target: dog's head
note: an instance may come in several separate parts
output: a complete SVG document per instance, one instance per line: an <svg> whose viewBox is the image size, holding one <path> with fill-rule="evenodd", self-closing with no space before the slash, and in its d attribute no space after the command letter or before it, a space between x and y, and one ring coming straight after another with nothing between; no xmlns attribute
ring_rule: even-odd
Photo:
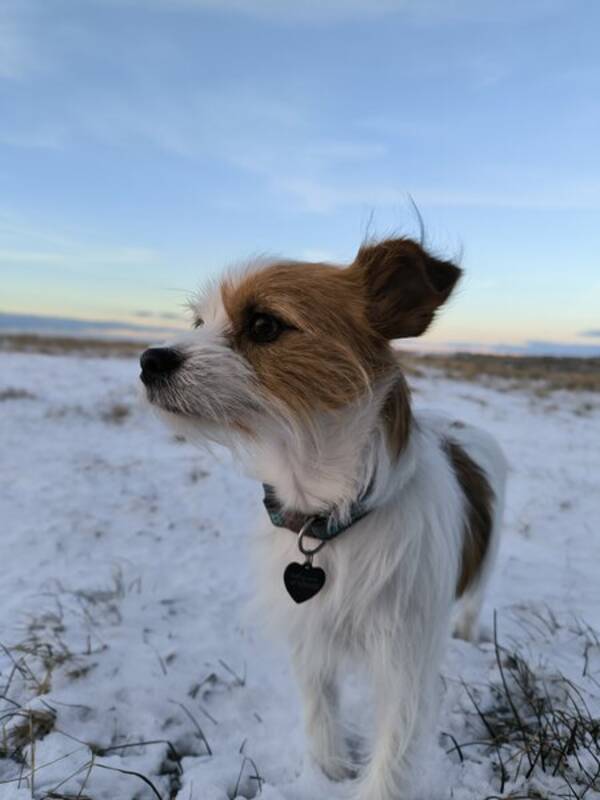
<svg viewBox="0 0 600 800"><path fill-rule="evenodd" d="M261 426L277 417L305 421L322 412L333 412L356 403L397 367L389 341L398 338L419 336L427 329L437 309L446 301L462 272L454 264L433 257L413 240L398 238L362 246L354 262L345 268L325 264L276 261L253 266L228 277L194 303L194 331L167 346L146 350L141 357L141 375L149 400L161 409L195 424L207 435L213 437L220 431L254 438L261 434Z"/></svg>

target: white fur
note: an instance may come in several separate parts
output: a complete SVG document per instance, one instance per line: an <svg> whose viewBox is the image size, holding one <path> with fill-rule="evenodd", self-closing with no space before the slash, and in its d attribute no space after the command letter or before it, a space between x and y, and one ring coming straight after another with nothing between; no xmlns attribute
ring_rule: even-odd
<svg viewBox="0 0 600 800"><path fill-rule="evenodd" d="M307 733L313 758L332 779L347 777L349 764L339 720L338 687L340 669L346 657L367 666L375 689L376 735L371 759L352 789L359 800L406 800L414 795L417 758L424 740L431 734L438 691L438 669L449 634L460 565L466 512L465 500L442 443L445 436L452 436L484 470L495 493L493 540L480 578L461 602L457 631L467 638L475 637L480 604L496 550L502 511L506 467L502 452L488 435L470 426L453 427L449 420L420 414L414 417L408 443L399 460L391 460L379 411L391 384L385 381L359 402L339 412L315 416L309 427L293 420L279 402L264 395L245 361L231 350L226 341L227 318L214 293L199 311L206 317L205 326L174 345L189 357L164 396L150 399L187 419L190 428L229 444L258 478L273 485L283 504L309 514L334 507L342 519L360 492L370 485L370 513L315 555L315 564L324 567L328 578L324 589L308 602L297 606L286 593L281 577L287 564L300 558L294 533L272 527L264 515L257 549L257 562L265 572L261 580L263 608L289 639L296 672L304 702ZM228 426L232 417L242 412L254 435L248 438Z"/></svg>
<svg viewBox="0 0 600 800"><path fill-rule="evenodd" d="M359 780L356 795L361 800L398 800L412 796L415 763L425 736L431 732L437 696L437 674L449 633L464 533L464 498L442 445L442 433L449 433L485 468L496 494L494 536L482 577L460 602L464 612L457 621L458 632L466 638L476 638L476 624L485 585L494 556L500 526L506 469L504 459L494 440L475 428L450 429L450 423L417 414L407 449L396 464L390 466L381 436L372 436L377 450L378 487L371 500L373 511L315 556L315 564L323 567L327 575L327 589L299 607L286 594L281 578L286 565L299 558L295 537L266 523L262 527L259 561L267 571L262 580L264 606L289 638L305 705L307 730L313 757L327 774L336 779L347 775L348 761L339 727L336 686L339 669L346 659L365 663L372 677L376 695L376 741L369 765ZM302 486L304 477L296 471L293 481ZM290 477L274 482L278 490ZM311 469L307 469L305 481L312 482ZM360 436L345 439L360 442Z"/></svg>

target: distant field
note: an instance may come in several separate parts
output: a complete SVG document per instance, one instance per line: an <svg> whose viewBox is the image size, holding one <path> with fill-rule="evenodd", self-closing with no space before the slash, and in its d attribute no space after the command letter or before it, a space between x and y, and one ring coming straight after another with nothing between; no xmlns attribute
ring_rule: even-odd
<svg viewBox="0 0 600 800"><path fill-rule="evenodd" d="M63 336L42 336L35 334L0 334L0 352L27 352L57 355L69 355L69 354L109 358L134 356L142 352L149 345L143 341L131 340L97 339Z"/></svg>
<svg viewBox="0 0 600 800"><path fill-rule="evenodd" d="M415 375L425 374L429 370L437 370L449 378L481 383L500 382L506 390L528 386L541 395L556 390L600 392L600 358L552 357L537 357L465 353L447 354L423 354L403 351L402 359L408 371ZM147 346L146 342L129 340L89 339L70 337L44 337L32 334L0 334L0 351L33 352L60 355L86 355L98 357L135 357Z"/></svg>
<svg viewBox="0 0 600 800"><path fill-rule="evenodd" d="M458 380L489 383L493 380L502 382L505 389L518 388L529 384L539 395L556 390L600 392L600 358L517 356L463 353L447 354L423 354L407 353L403 358L406 368L418 374L427 368L441 371L447 377Z"/></svg>

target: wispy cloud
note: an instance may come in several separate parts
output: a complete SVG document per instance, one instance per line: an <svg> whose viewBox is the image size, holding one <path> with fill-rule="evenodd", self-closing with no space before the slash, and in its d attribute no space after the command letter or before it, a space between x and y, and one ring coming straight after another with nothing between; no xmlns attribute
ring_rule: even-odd
<svg viewBox="0 0 600 800"><path fill-rule="evenodd" d="M596 210L600 208L600 185L579 180L577 174L566 178L556 174L550 184L528 178L525 172L518 180L506 164L499 174L492 164L488 171L495 177L493 190L482 188L473 177L470 188L462 178L460 187L454 187L448 179L438 186L423 186L406 177L394 183L374 176L389 171L391 139L397 143L397 135L405 135L416 141L423 137L423 124L382 117L373 119L371 124L351 126L345 139L324 134L322 121L307 102L299 100L291 103L240 84L220 87L219 91L204 87L185 97L157 93L151 98L141 95L132 100L126 97L104 96L83 104L72 123L79 132L105 143L125 146L138 140L167 152L192 159L202 159L211 156L250 175L258 176L275 197L283 195L294 201L300 210L325 214L353 206L391 207L404 204L409 191L423 205L467 208L476 207L543 210ZM432 126L425 131L431 147L440 132ZM371 177L367 180L353 177L361 173L361 166L368 166ZM535 188L522 188L524 183Z"/></svg>
<svg viewBox="0 0 600 800"><path fill-rule="evenodd" d="M0 264L81 266L87 264L94 266L104 265L117 266L123 266L146 265L150 263L155 263L158 259L157 253L150 249L126 247L109 249L99 249L94 246L79 245L68 250L42 251L36 251L16 249L12 250L0 249Z"/></svg>
<svg viewBox="0 0 600 800"><path fill-rule="evenodd" d="M362 119L339 120L335 128L309 92L293 93L293 97L243 77L216 85L200 80L197 85L170 79L161 72L162 59L148 59L148 51L163 40L151 38L127 59L116 60L121 79L109 88L76 82L39 110L27 103L15 108L0 130L0 140L13 146L33 148L64 148L85 143L108 145L127 151L148 148L200 162L209 158L258 180L271 199L285 197L299 210L325 215L351 207L391 207L404 204L409 191L419 203L430 206L584 210L600 208L600 186L565 185L557 175L555 187L520 190L499 179L491 190L474 176L471 187L463 182L458 188L448 177L438 185L416 184L412 176L401 171L397 180L390 181L390 164L403 164L394 149L400 150L397 137L426 138L426 148L439 147L439 123L430 116L399 118L390 113L368 113ZM482 16L481 4L471 0L424 0L418 4L404 0L191 0L113 0L112 13L130 7L202 12L223 11L280 19L335 17L396 13L433 20ZM5 10L0 13L0 28L7 27L7 69L16 74L33 58L50 58L39 21L37 27L29 24L34 11L45 8L38 0L6 0ZM460 54L461 73L474 75L480 85L501 82L507 73L507 62L479 53ZM59 37L54 43L54 56L60 40L63 60L67 64L65 53L81 38L95 62L105 51L107 42L77 19L74 23L77 35ZM531 0L526 13L551 14L564 7L563 0ZM445 59L428 59L427 68L448 71ZM500 3L492 3L495 16L507 14ZM165 60L171 70L179 57L171 53ZM526 12L510 10L513 19ZM144 75L138 73L140 60L144 63Z"/></svg>
<svg viewBox="0 0 600 800"><path fill-rule="evenodd" d="M146 6L167 7L184 11L212 11L234 13L282 22L326 22L379 16L390 13L397 13L409 9L409 0L124 0L126 4L138 4L143 1ZM441 1L432 3L428 0L423 0L425 5L441 5Z"/></svg>
<svg viewBox="0 0 600 800"><path fill-rule="evenodd" d="M519 5L500 3L482 3L478 0L420 0L416 2L409 0L112 0L124 4L142 4L146 6L165 7L187 11L214 11L234 13L282 22L328 23L338 21L379 17L391 14L402 14L422 23L475 20L483 18L496 22L517 18L521 19L534 18L554 13L568 4L568 0L532 0Z"/></svg>
<svg viewBox="0 0 600 800"><path fill-rule="evenodd" d="M33 129L28 129L17 125L14 129L4 126L0 130L0 144L6 145L17 148L36 149L57 149L63 146L65 141L65 129L63 125L47 125L42 121Z"/></svg>
<svg viewBox="0 0 600 800"><path fill-rule="evenodd" d="M306 249L300 254L300 258L305 261L335 264L344 262L343 256L326 250Z"/></svg>
<svg viewBox="0 0 600 800"><path fill-rule="evenodd" d="M155 319L175 321L181 321L181 314L177 314L173 312L156 312L148 310L137 310L132 312L132 316L143 319Z"/></svg>
<svg viewBox="0 0 600 800"><path fill-rule="evenodd" d="M88 268L100 270L104 267L140 267L159 264L162 259L161 254L151 248L140 246L107 244L103 242L98 242L98 237L84 237L73 234L47 230L11 214L0 212L0 266L37 267L51 267L67 269L79 272Z"/></svg>
<svg viewBox="0 0 600 800"><path fill-rule="evenodd" d="M583 337L598 338L600 338L600 329L592 329L590 330L582 331L579 335Z"/></svg>
<svg viewBox="0 0 600 800"><path fill-rule="evenodd" d="M270 178L271 185L276 192L284 194L296 201L301 209L310 212L327 214L345 207L359 205L380 207L407 203L408 197L408 190L403 192L399 189L376 185L349 186L337 186L308 177L273 174Z"/></svg>
<svg viewBox="0 0 600 800"><path fill-rule="evenodd" d="M292 177L276 174L269 176L274 189L295 199L301 208L310 212L327 214L346 207L355 206L383 207L405 205L410 194L419 206L467 208L492 208L544 210L600 210L600 186L595 190L590 186L585 192L574 187L557 187L554 194L533 191L513 192L508 191L486 192L475 188L471 190L434 188L423 188L408 182L403 186L394 186L374 182L366 184L354 183L337 184L301 176Z"/></svg>
<svg viewBox="0 0 600 800"><path fill-rule="evenodd" d="M28 31L28 24L32 8L26 0L4 0L0 5L0 79L19 79L30 73L37 63L35 48Z"/></svg>
<svg viewBox="0 0 600 800"><path fill-rule="evenodd" d="M151 335L156 336L180 331L180 328L162 325L146 325L127 322L117 319L95 319L91 320L68 317L8 313L0 312L0 331L9 332L28 332L44 334L95 335Z"/></svg>

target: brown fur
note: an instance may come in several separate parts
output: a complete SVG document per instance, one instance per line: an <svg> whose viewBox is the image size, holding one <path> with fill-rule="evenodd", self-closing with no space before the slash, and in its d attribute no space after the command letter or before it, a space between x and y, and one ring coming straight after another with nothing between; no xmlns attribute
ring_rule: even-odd
<svg viewBox="0 0 600 800"><path fill-rule="evenodd" d="M225 308L232 323L233 344L250 362L263 386L295 411L335 410L357 399L379 377L387 373L393 363L391 351L387 343L372 330L367 320L365 299L359 282L346 270L323 264L301 263L273 264L255 273L249 273L239 282L225 281L222 285L222 295ZM276 341L267 345L253 343L245 333L248 317L253 312L272 313L290 326Z"/></svg>
<svg viewBox="0 0 600 800"><path fill-rule="evenodd" d="M398 458L408 442L412 417L410 402L410 390L404 377L400 374L396 383L387 395L382 411L391 458Z"/></svg>
<svg viewBox="0 0 600 800"><path fill-rule="evenodd" d="M493 523L492 506L494 498L494 493L484 472L469 456L459 444L449 438L444 444L447 453L466 500L467 506L467 517L465 526L461 569L457 587L457 596L460 597L478 578L490 543Z"/></svg>
<svg viewBox="0 0 600 800"><path fill-rule="evenodd" d="M399 238L361 247L353 267L361 271L365 279L369 298L369 318L374 328L387 339L420 336L432 322L435 312L448 298L460 277L462 271L450 262L434 258L417 243L409 239Z"/></svg>
<svg viewBox="0 0 600 800"><path fill-rule="evenodd" d="M356 400L384 377L396 379L382 410L392 454L397 456L406 444L410 422L409 393L389 341L394 338L421 334L431 321L436 308L446 300L460 274L460 270L452 264L434 259L418 243L405 239L390 239L382 243L362 246L354 263L344 269L320 263L280 262L247 273L242 278L226 279L221 286L223 302L231 323L232 345L250 362L263 388L297 414L309 415L313 412L336 410ZM248 336L248 323L253 313L267 313L278 317L288 328L276 340L269 343L256 343Z"/></svg>

